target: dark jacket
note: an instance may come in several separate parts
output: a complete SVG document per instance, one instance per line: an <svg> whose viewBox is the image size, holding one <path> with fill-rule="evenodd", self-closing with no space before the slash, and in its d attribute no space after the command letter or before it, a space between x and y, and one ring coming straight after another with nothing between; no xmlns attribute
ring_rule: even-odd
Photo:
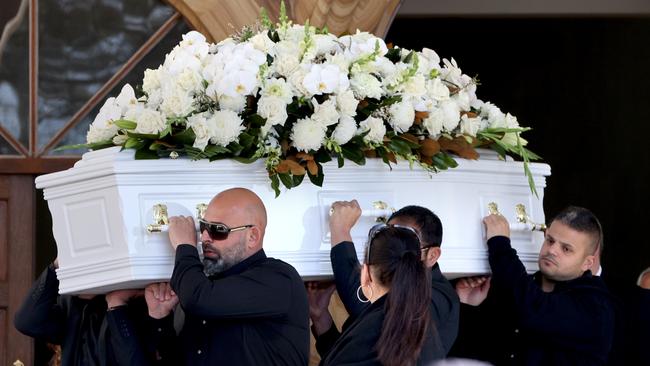
<svg viewBox="0 0 650 366"><path fill-rule="evenodd" d="M150 327L141 322L146 318L146 306L142 299L130 302L129 306L123 306L107 312L107 304L103 295L96 296L90 300L85 300L75 296L63 295L59 296L58 291L59 282L53 269L50 265L41 274L30 290L24 302L16 314L14 321L16 327L20 332L32 337L61 346L63 366L91 365L131 365L134 361L140 364L145 364L154 359L152 354L147 354L146 350L136 341L138 332L146 332Z"/></svg>
<svg viewBox="0 0 650 366"><path fill-rule="evenodd" d="M602 280L587 271L581 277L568 281L556 283L553 292L547 293L541 290L541 273L529 276L507 237L494 237L488 241L489 259L492 272L491 287L487 298L479 307L463 306L460 343L454 350L453 355L482 359L497 365L604 365L611 347L614 328L614 309L612 299ZM472 334L465 334L465 325L471 325Z"/></svg>
<svg viewBox="0 0 650 366"><path fill-rule="evenodd" d="M302 280L294 268L282 261L266 257L263 249L229 269L210 278L206 277L196 248L190 245L177 246L175 268L170 282L179 299L185 314L185 323L180 335L184 361L188 365L307 365L309 354L309 325L307 296Z"/></svg>
<svg viewBox="0 0 650 366"><path fill-rule="evenodd" d="M454 288L442 274L438 264L431 269L431 319L434 326L426 341L418 365L427 364L432 360L444 358L454 342L458 333L459 311L460 303ZM358 301L357 292L360 283L360 265L353 242L342 242L331 249L331 260L337 291L346 309L352 318L358 316L369 304Z"/></svg>
<svg viewBox="0 0 650 366"><path fill-rule="evenodd" d="M377 359L378 355L375 346L380 336L385 314L384 307L386 300L385 295L373 303L368 305L355 319L345 326L342 334L338 332L334 324L328 332L316 338L316 347L321 359L320 366L326 366L333 365L340 366L348 365L367 366L375 365L380 366L381 364Z"/></svg>

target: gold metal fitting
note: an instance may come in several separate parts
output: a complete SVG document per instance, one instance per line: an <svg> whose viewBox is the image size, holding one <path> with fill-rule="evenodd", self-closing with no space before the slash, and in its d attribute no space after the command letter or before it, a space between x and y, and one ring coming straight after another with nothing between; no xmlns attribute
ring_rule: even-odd
<svg viewBox="0 0 650 366"><path fill-rule="evenodd" d="M169 225L167 206L164 204L157 204L153 206L153 211L154 223L150 225L146 228L149 233L156 232L161 232L164 225Z"/></svg>
<svg viewBox="0 0 650 366"><path fill-rule="evenodd" d="M517 222L531 225L531 231L544 231L548 228L545 224L541 224L533 222L529 215L528 215L526 211L526 207L522 204L517 204L515 207L516 218Z"/></svg>
<svg viewBox="0 0 650 366"><path fill-rule="evenodd" d="M501 214L498 209L498 205L494 202L489 202L487 206L488 211L490 215L501 215Z"/></svg>
<svg viewBox="0 0 650 366"><path fill-rule="evenodd" d="M206 211L208 207L208 205L204 203L200 203L196 205L197 214L197 218L199 219L203 219Z"/></svg>

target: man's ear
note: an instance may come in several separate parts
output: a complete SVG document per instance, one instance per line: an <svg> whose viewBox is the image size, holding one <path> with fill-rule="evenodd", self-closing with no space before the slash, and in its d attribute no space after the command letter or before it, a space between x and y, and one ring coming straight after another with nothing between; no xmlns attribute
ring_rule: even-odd
<svg viewBox="0 0 650 366"><path fill-rule="evenodd" d="M594 266L595 260L596 259L594 255L588 255L584 260L582 265L581 268L583 272L589 270ZM596 274L594 273L593 273L594 275Z"/></svg>
<svg viewBox="0 0 650 366"><path fill-rule="evenodd" d="M439 258L441 254L441 248L439 247L429 247L425 252L423 260L425 267L430 268L434 266Z"/></svg>
<svg viewBox="0 0 650 366"><path fill-rule="evenodd" d="M254 226L249 229L249 230L247 246L252 249L257 247L260 246L261 238L261 232L259 228L255 226Z"/></svg>

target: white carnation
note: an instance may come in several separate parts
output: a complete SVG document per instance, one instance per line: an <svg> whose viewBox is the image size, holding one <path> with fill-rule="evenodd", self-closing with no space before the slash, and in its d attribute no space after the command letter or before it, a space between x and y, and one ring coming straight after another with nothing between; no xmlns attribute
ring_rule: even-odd
<svg viewBox="0 0 650 366"><path fill-rule="evenodd" d="M323 125L308 118L304 118L298 120L293 127L291 135L292 145L298 150L307 152L311 150L318 150L322 145L326 136L326 129Z"/></svg>
<svg viewBox="0 0 650 366"><path fill-rule="evenodd" d="M265 84L260 93L262 97L275 97L279 98L284 101L285 104L290 104L293 99L293 94L291 88L287 82L283 79L279 78L272 78L267 80Z"/></svg>
<svg viewBox="0 0 650 366"><path fill-rule="evenodd" d="M359 101L355 98L353 90L348 89L336 95L336 103L338 107L340 114L346 116L350 116L352 117L356 115L356 111Z"/></svg>
<svg viewBox="0 0 650 366"><path fill-rule="evenodd" d="M155 90L160 88L161 84L160 80L164 73L161 66L157 69L145 69L142 87L143 91L149 95Z"/></svg>
<svg viewBox="0 0 650 366"><path fill-rule="evenodd" d="M125 119L136 122L138 124L133 132L144 134L157 134L167 127L166 120L162 114L158 111L142 107L132 109L125 114Z"/></svg>
<svg viewBox="0 0 650 366"><path fill-rule="evenodd" d="M277 73L288 78L300 65L300 51L296 43L285 41L276 43L276 55L273 64Z"/></svg>
<svg viewBox="0 0 650 366"><path fill-rule="evenodd" d="M428 113L428 117L423 120L423 126L428 132L431 137L436 138L442 133L443 127L444 114L442 110L438 108L434 108Z"/></svg>
<svg viewBox="0 0 650 366"><path fill-rule="evenodd" d="M168 86L170 87L163 88L162 99L159 109L167 116L178 117L186 115L193 111L193 106L194 100L188 92L178 87Z"/></svg>
<svg viewBox="0 0 650 366"><path fill-rule="evenodd" d="M480 109L480 113L481 117L487 118L489 128L501 128L506 126L505 114L495 105L489 102L484 102Z"/></svg>
<svg viewBox="0 0 650 366"><path fill-rule="evenodd" d="M353 117L347 116L343 116L340 120L335 129L332 133L331 137L334 141L340 145L342 145L348 142L354 136L357 131L357 126L356 122Z"/></svg>
<svg viewBox="0 0 650 366"><path fill-rule="evenodd" d="M410 128L414 121L415 117L415 111L412 104L408 101L404 101L392 104L389 108L389 114L390 116L389 123L393 128L396 132L401 133L406 132Z"/></svg>
<svg viewBox="0 0 650 366"><path fill-rule="evenodd" d="M356 74L351 78L350 83L352 89L356 98L360 100L367 98L381 99L382 94L383 90L382 89L381 83L377 78L372 75L365 73L359 73L361 74Z"/></svg>
<svg viewBox="0 0 650 366"><path fill-rule="evenodd" d="M274 125L283 125L288 117L287 111L286 109L287 105L284 100L279 97L271 96L264 96L259 99L257 106L257 114L266 119L268 127L266 130L270 129Z"/></svg>
<svg viewBox="0 0 650 366"><path fill-rule="evenodd" d="M364 138L365 141L376 143L381 143L386 133L386 129L384 123L382 119L370 116L359 124L359 128L357 132L359 134L369 131L369 132Z"/></svg>
<svg viewBox="0 0 650 366"><path fill-rule="evenodd" d="M461 119L460 126L460 133L474 137L476 137L476 135L479 130L481 123L481 119L478 117L471 118L464 114Z"/></svg>
<svg viewBox="0 0 650 366"><path fill-rule="evenodd" d="M187 118L187 126L192 129L195 135L195 139L193 145L193 147L204 150L208 143L210 139L211 130L208 126L206 116L207 112L202 113L193 115Z"/></svg>
<svg viewBox="0 0 650 366"><path fill-rule="evenodd" d="M458 126L460 119L460 110L457 104L453 100L443 101L444 102L439 103L439 108L441 109L443 117L443 126L446 131L451 132Z"/></svg>
<svg viewBox="0 0 650 366"><path fill-rule="evenodd" d="M318 101L314 98L312 98L312 103L314 108L314 112L311 118L313 121L321 123L325 126L329 126L336 123L340 117L336 107L336 101L333 97L329 99L318 105Z"/></svg>
<svg viewBox="0 0 650 366"><path fill-rule="evenodd" d="M244 129L242 118L235 112L230 110L221 110L215 112L207 121L210 132L210 142L217 145L226 146L230 143L238 140L240 134Z"/></svg>

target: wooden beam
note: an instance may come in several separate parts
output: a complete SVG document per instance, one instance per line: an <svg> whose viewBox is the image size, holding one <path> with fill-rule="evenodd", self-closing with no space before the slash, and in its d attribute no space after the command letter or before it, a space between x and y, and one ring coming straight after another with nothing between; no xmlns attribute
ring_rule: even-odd
<svg viewBox="0 0 650 366"><path fill-rule="evenodd" d="M72 167L80 158L79 156L47 157L36 158L16 156L0 156L0 174L42 174L65 170Z"/></svg>

